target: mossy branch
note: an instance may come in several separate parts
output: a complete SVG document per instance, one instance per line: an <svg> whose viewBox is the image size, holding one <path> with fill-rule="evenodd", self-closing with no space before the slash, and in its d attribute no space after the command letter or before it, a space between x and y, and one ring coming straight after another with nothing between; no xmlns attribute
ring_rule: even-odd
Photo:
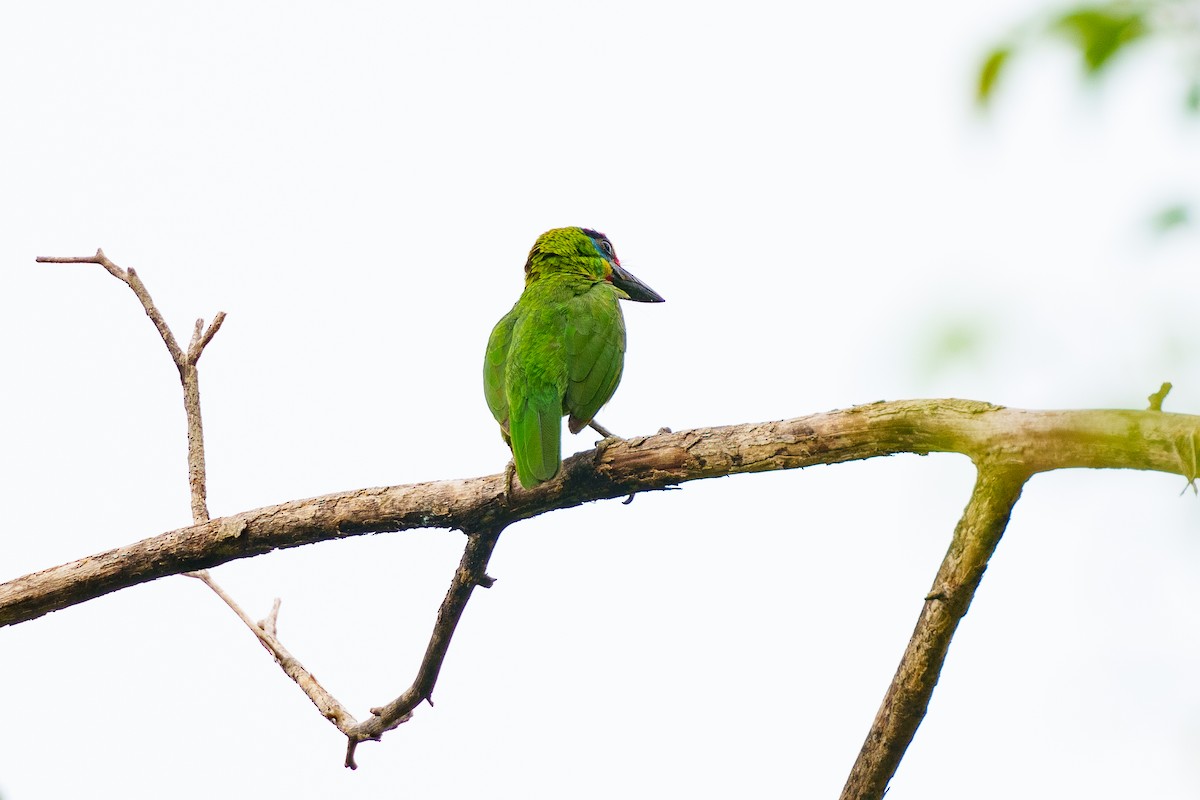
<svg viewBox="0 0 1200 800"><path fill-rule="evenodd" d="M843 790L841 800L863 800L882 798L926 712L959 621L967 612L990 559L1003 534L1029 473L1018 465L981 464L971 498L955 530L953 539L928 595L910 641Z"/></svg>

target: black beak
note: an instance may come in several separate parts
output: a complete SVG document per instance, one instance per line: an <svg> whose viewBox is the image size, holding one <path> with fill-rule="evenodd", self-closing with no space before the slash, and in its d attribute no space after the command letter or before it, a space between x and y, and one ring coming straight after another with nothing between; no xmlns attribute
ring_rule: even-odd
<svg viewBox="0 0 1200 800"><path fill-rule="evenodd" d="M612 283L627 294L629 299L637 302L658 303L666 300L648 286L616 263L612 263Z"/></svg>

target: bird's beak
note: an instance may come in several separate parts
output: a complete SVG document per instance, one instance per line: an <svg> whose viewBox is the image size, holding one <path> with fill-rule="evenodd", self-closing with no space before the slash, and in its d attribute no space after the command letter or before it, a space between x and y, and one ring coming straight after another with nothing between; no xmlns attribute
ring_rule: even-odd
<svg viewBox="0 0 1200 800"><path fill-rule="evenodd" d="M618 288L625 292L629 299L634 301L651 303L664 302L664 298L644 283L616 263L612 263L612 283Z"/></svg>

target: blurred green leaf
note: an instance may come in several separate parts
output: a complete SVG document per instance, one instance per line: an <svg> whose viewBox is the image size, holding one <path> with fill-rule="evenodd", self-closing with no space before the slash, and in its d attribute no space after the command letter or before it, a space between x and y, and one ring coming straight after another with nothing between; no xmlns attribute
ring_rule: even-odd
<svg viewBox="0 0 1200 800"><path fill-rule="evenodd" d="M1164 233L1186 225L1190 223L1190 209L1188 205L1181 203L1177 203L1164 208L1154 215L1151 220L1151 225L1156 232Z"/></svg>
<svg viewBox="0 0 1200 800"><path fill-rule="evenodd" d="M986 106L990 100L999 75L1012 54L1012 48L1006 44L997 47L990 52L984 61L979 73L976 99L979 106Z"/></svg>
<svg viewBox="0 0 1200 800"><path fill-rule="evenodd" d="M1195 113L1200 112L1200 79L1193 79L1189 87L1186 99L1186 108L1189 113Z"/></svg>
<svg viewBox="0 0 1200 800"><path fill-rule="evenodd" d="M993 348L994 334L992 322L983 314L964 316L957 310L946 310L928 319L919 334L921 340L914 350L918 359L914 366L915 373L925 382L931 382L948 373L963 370L978 370L986 367Z"/></svg>
<svg viewBox="0 0 1200 800"><path fill-rule="evenodd" d="M1067 13L1053 22L1051 29L1069 39L1079 48L1084 59L1086 72L1090 75L1096 75L1125 46L1145 36L1149 31L1141 11L1116 4L1104 6L1078 8Z"/></svg>

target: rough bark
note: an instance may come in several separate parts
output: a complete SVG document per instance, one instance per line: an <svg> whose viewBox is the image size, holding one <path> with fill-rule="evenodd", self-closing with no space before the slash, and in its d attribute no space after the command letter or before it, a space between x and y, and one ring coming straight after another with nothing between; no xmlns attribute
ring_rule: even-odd
<svg viewBox="0 0 1200 800"><path fill-rule="evenodd" d="M568 458L559 477L530 491L517 487L506 497L504 475L355 490L248 511L161 534L0 584L0 626L19 623L117 590L166 576L197 570L278 549L373 532L441 528L475 531L502 529L513 522L582 503L672 487L689 481L740 473L799 468L901 453L957 452L994 467L1017 466L1030 474L1060 468L1126 468L1170 472L1195 480L1200 439L1200 416L1129 410L1044 411L1009 409L973 401L948 399L883 402L774 422L697 429L601 443L597 448Z"/></svg>

